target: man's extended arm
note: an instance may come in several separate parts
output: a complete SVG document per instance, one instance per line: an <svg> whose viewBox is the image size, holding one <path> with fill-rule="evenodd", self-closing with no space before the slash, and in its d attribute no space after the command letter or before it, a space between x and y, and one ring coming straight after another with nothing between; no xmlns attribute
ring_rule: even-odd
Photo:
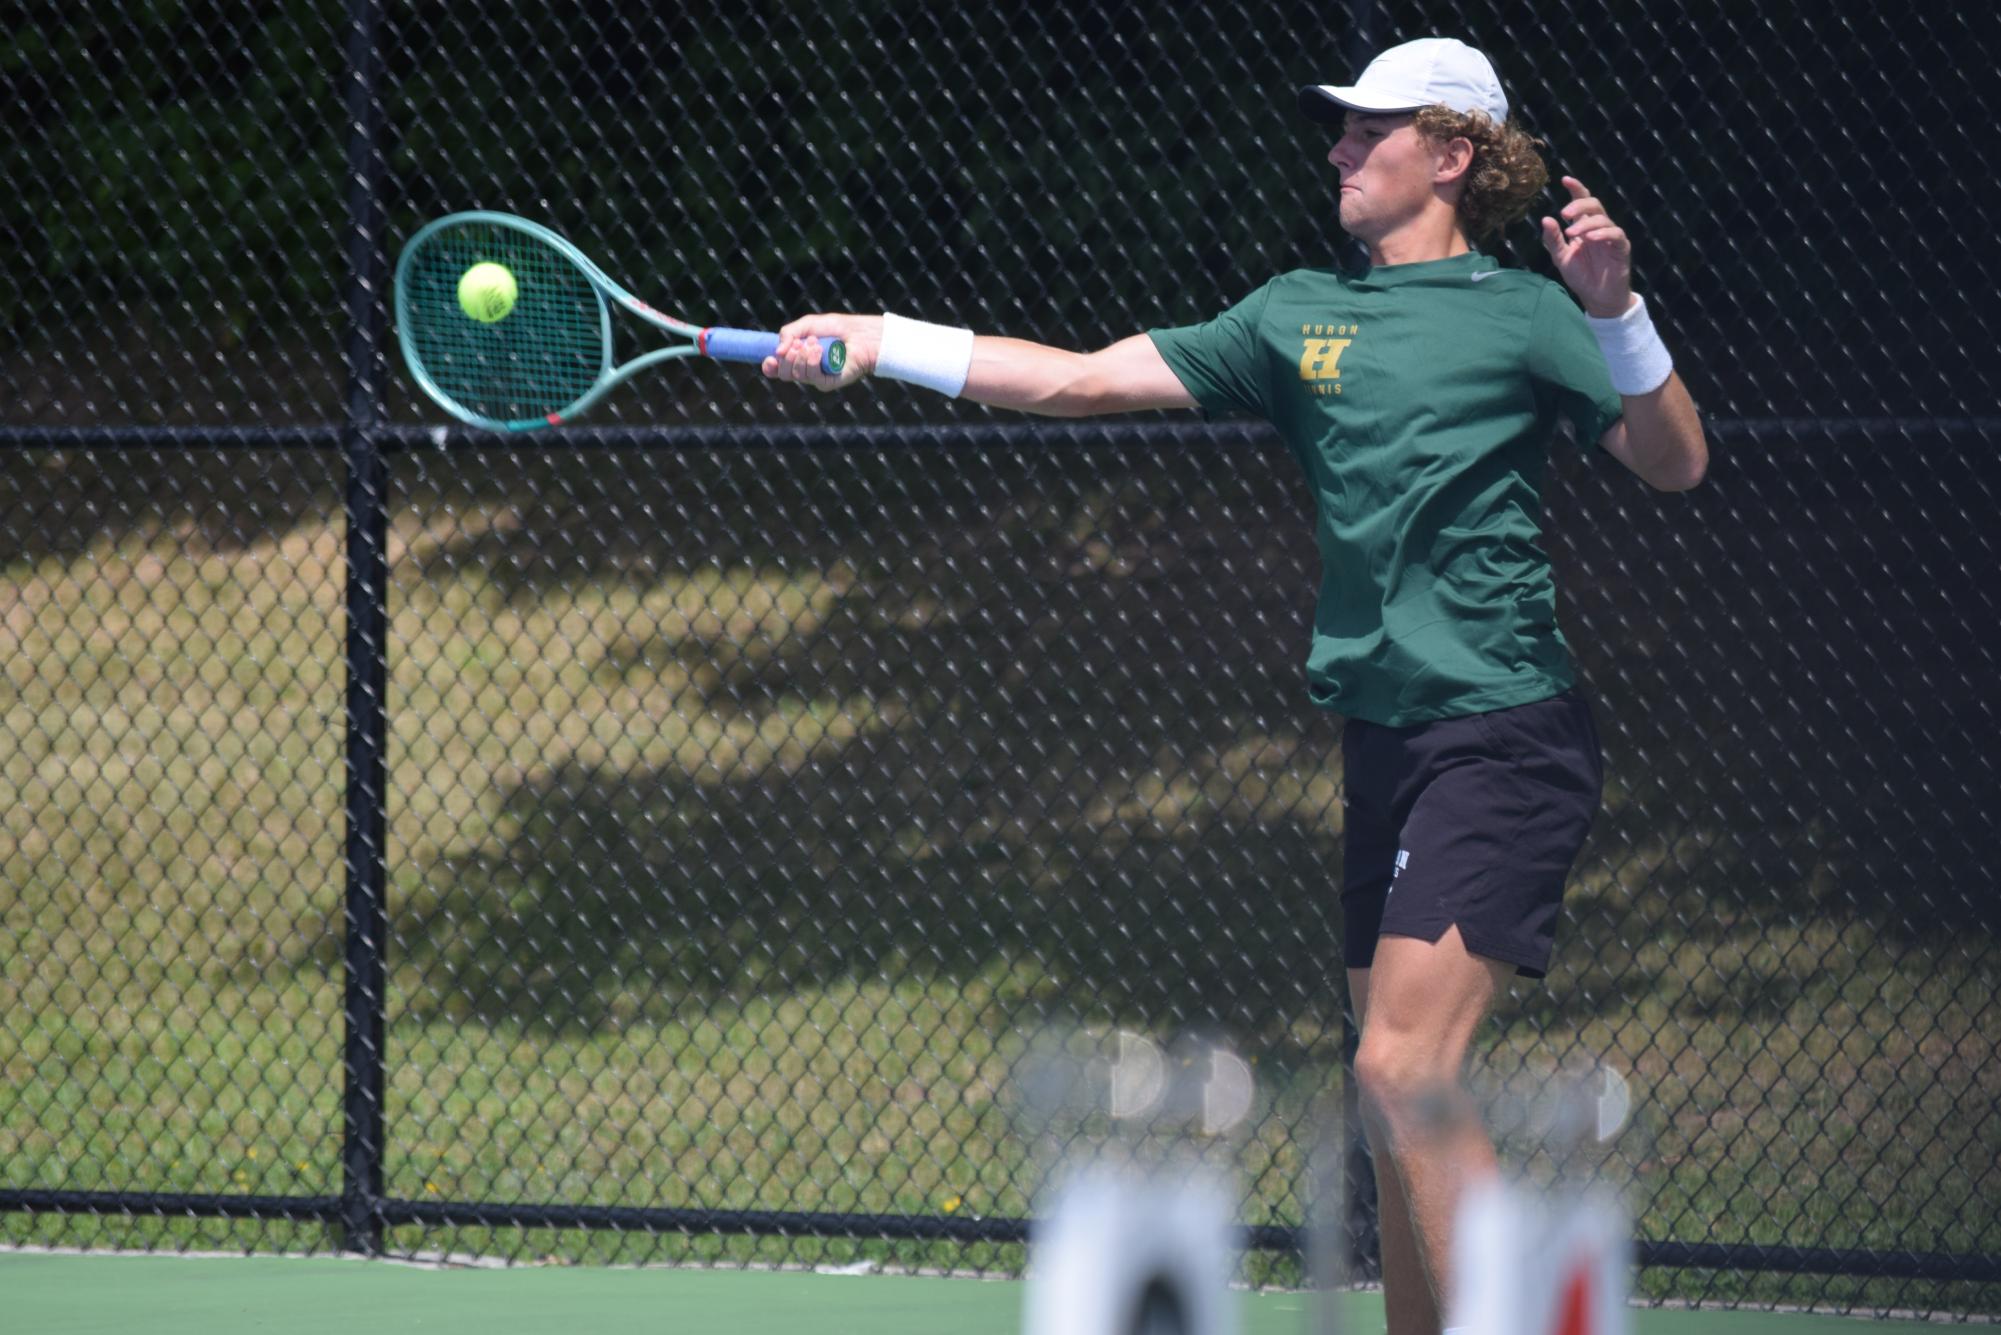
<svg viewBox="0 0 2001 1335"><path fill-rule="evenodd" d="M975 336L961 397L985 404L1050 416L1067 417L1162 408L1193 408L1198 406L1147 335L1134 335L1093 353L1077 353L1019 339L991 336ZM779 351L762 365L766 376L803 382L828 391L847 386L875 371L883 342L883 316L816 313L783 325ZM847 368L839 378L819 372L820 339L843 338L848 350Z"/></svg>

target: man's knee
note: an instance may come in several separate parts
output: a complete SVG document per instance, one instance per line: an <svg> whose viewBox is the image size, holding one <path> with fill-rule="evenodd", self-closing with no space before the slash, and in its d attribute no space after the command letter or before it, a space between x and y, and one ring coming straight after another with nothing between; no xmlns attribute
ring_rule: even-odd
<svg viewBox="0 0 2001 1335"><path fill-rule="evenodd" d="M1403 1035L1364 1032L1353 1067L1362 1111L1372 1133L1386 1132L1398 1140L1418 1133L1444 1131L1458 1104L1458 1061L1449 1060L1430 1045L1416 1042Z"/></svg>

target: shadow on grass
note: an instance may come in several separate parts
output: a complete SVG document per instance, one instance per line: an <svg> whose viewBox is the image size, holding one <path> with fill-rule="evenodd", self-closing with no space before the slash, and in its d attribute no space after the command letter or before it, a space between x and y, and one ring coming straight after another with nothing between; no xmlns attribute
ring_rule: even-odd
<svg viewBox="0 0 2001 1335"><path fill-rule="evenodd" d="M340 518L343 461L334 451L182 448L169 450L0 449L0 533L9 561L31 563L46 557L71 559L103 541L118 542L132 535L172 535L185 554L226 553L275 538L301 524Z"/></svg>
<svg viewBox="0 0 2001 1335"><path fill-rule="evenodd" d="M1155 1022L1214 1022L1275 1033L1337 992L1338 822L1297 803L1338 761L1338 726L1307 707L1298 683L1313 565L1290 462L1275 451L1196 455L1109 448L1068 451L855 452L476 460L479 485L537 497L528 521L445 545L427 575L474 569L511 601L605 579L645 585L708 568L844 573L840 606L818 630L761 645L687 638L615 646L602 670L641 677L670 661L707 667L705 709L723 724L862 706L852 741L776 751L735 774L694 767L630 772L558 767L502 798L504 841L425 867L398 921L399 952L428 973L419 1009L452 995L479 1017L593 1027L615 1011L874 976L966 976L1008 959L1040 1003ZM1881 768L1886 709L1951 756L1950 702L1907 657L1856 644L1859 604L1917 636L1926 607L1853 531L1749 526L1743 512L1830 502L1773 461L1724 462L1693 497L1656 498L1611 464L1566 465L1552 499L1552 536L1569 630L1598 705L1613 781L1580 876L1565 948L1580 985L1541 1002L1571 1019L1661 986L1636 960L1644 945L1719 941L1824 913L1916 935L1985 922L1992 904L1959 888L1966 866L1937 866L1931 918L1875 870L1907 815ZM1781 549L1811 541L1840 580L1786 580ZM1689 1002L1770 1013L1784 998L1770 987ZM460 483L431 459L423 482L447 498ZM1965 813L1946 802L1915 822L1956 826ZM1747 590L1716 573L1759 571Z"/></svg>
<svg viewBox="0 0 2001 1335"><path fill-rule="evenodd" d="M627 495L624 507L671 521L608 529L585 487L574 515L542 513L537 531L491 529L439 559L476 568L510 600L541 598L574 579L656 581L719 563L841 575L845 594L816 630L755 644L728 635L614 644L597 670L606 677L640 681L671 663L701 669L707 719L738 737L707 763L632 771L556 766L509 791L500 802L503 839L426 867L395 921L398 960L424 972L412 1006L511 1022L596 1027L612 1016L868 978L970 979L1000 962L1029 1010L1175 1027L1208 1025L1281 1046L1297 1020L1330 1027L1341 1003L1334 893L1338 878L1338 728L1305 705L1298 686L1306 539L1256 457L1118 459L1003 454L912 470L908 456L724 460L694 502L685 482ZM811 713L817 740L760 747L745 736ZM819 726L845 713L854 734L819 736Z"/></svg>
<svg viewBox="0 0 2001 1335"><path fill-rule="evenodd" d="M1256 1035L1300 1013L1325 1013L1333 938L1324 903L1304 891L1326 845L1286 831L1267 832L1256 860L1198 842L1138 837L1114 854L1095 827L1040 841L1031 855L1000 826L999 805L977 780L927 767L906 746L887 744L861 764L842 759L807 766L780 783L704 788L682 776L562 772L510 798L520 832L498 854L454 860L427 880L447 890L398 918L398 941L439 988L484 1020L595 1027L634 993L640 1009L816 988L840 980L970 978L999 958L1017 960L1023 998L1054 1013L1175 1025L1213 1023ZM1061 798L1024 824L1039 835L1066 821ZM1261 870L1279 873L1251 896L1241 877Z"/></svg>
<svg viewBox="0 0 2001 1335"><path fill-rule="evenodd" d="M506 467L539 499L526 522L447 543L420 577L473 567L515 601L591 579L647 583L719 563L847 573L840 607L813 636L787 636L750 655L739 642L680 639L615 646L601 669L628 678L669 660L707 660L706 709L720 721L756 721L863 700L875 714L843 748L762 760L755 774L557 769L502 798L506 842L426 868L397 925L401 951L429 980L415 1005L588 1028L619 1008L872 977L965 977L1006 958L1049 1004L1142 1019L1282 1031L1287 1013L1324 1006L1340 985L1333 929L1340 849L1323 814L1244 802L1224 753L1250 738L1292 737L1260 791L1298 790L1339 764L1336 723L1314 718L1298 687L1313 564L1289 460L1274 452L1172 456L1109 448L1063 452L848 452L487 460L479 484L507 489ZM1895 611L1896 573L1877 570L1852 535L1817 529L1842 580L1758 579L1748 599L1712 574L1780 564L1773 546L1804 540L1740 521L1798 483L1776 465L1720 469L1694 498L1656 498L1604 463L1569 467L1553 501L1553 538L1573 638L1598 701L1614 785L1580 875L1599 870L1628 888L1582 905L1570 941L1589 946L1588 986L1549 1000L1559 1013L1583 1013L1656 987L1632 956L1646 941L1706 940L1805 913L1840 913L1908 934L1985 921L1987 898L1947 894L1942 921L1917 921L1893 884L1852 874L1883 855L1888 789L1876 768L1882 711L1901 709L1937 734L1938 694L1855 670L1856 601ZM430 459L425 483L448 495L455 481ZM1726 1004L1770 1011L1782 999L1738 995Z"/></svg>

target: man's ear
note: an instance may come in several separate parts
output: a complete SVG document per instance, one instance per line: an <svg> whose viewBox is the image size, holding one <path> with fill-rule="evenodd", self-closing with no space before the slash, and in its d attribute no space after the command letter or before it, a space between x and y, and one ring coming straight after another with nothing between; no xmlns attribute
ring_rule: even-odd
<svg viewBox="0 0 2001 1335"><path fill-rule="evenodd" d="M1468 138L1456 137L1444 142L1437 152L1433 183L1442 185L1462 179L1470 169L1475 153L1474 147Z"/></svg>

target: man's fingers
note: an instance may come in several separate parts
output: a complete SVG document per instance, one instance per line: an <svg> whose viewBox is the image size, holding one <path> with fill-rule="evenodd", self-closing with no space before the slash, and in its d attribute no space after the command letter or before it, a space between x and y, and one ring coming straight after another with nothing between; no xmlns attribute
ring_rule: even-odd
<svg viewBox="0 0 2001 1335"><path fill-rule="evenodd" d="M1606 231L1622 231L1608 215L1594 214L1578 220L1572 223L1564 229L1565 235L1573 239Z"/></svg>
<svg viewBox="0 0 2001 1335"><path fill-rule="evenodd" d="M814 334L808 333L795 344L790 357L795 379L808 383L822 381L825 377L820 367L821 345L819 338Z"/></svg>
<svg viewBox="0 0 2001 1335"><path fill-rule="evenodd" d="M812 336L781 333L781 343L774 355L766 359L762 365L765 374L773 378L796 381L812 378L818 374L817 347Z"/></svg>
<svg viewBox="0 0 2001 1335"><path fill-rule="evenodd" d="M1586 187L1575 178L1566 176L1561 179L1574 198L1559 211L1558 216L1568 224L1564 230L1567 236L1576 239L1593 234L1602 228L1613 225L1608 212L1602 201L1590 195Z"/></svg>
<svg viewBox="0 0 2001 1335"><path fill-rule="evenodd" d="M789 347L796 341L811 336L825 337L838 334L841 326L841 317L823 313L816 313L802 316L780 327L781 347Z"/></svg>
<svg viewBox="0 0 2001 1335"><path fill-rule="evenodd" d="M881 317L822 312L800 316L780 326L777 352L763 363L765 374L771 378L806 384L826 393L851 385L865 376L873 361L873 351L879 336ZM849 350L846 365L840 374L829 375L821 368L825 351L837 340L845 341Z"/></svg>
<svg viewBox="0 0 2001 1335"><path fill-rule="evenodd" d="M1546 248L1553 257L1560 257L1565 248L1565 243L1562 229L1556 219L1546 216L1541 221L1541 236Z"/></svg>
<svg viewBox="0 0 2001 1335"><path fill-rule="evenodd" d="M1633 253L1633 242L1628 242L1626 234L1613 225L1571 238L1571 251L1576 252L1588 252L1621 260Z"/></svg>

